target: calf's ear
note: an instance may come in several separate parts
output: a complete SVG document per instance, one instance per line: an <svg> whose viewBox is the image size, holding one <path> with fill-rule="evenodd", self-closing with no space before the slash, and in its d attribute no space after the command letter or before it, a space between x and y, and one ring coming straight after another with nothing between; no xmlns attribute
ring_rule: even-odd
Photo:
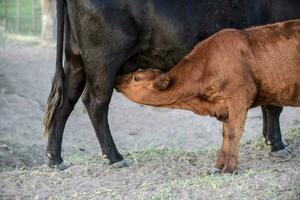
<svg viewBox="0 0 300 200"><path fill-rule="evenodd" d="M170 78L168 76L163 74L154 81L153 86L154 88L160 91L167 89L167 88L170 84Z"/></svg>

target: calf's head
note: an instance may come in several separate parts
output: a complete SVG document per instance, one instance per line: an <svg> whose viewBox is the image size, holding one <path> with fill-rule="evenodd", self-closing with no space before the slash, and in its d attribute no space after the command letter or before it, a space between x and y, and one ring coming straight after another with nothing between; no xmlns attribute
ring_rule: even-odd
<svg viewBox="0 0 300 200"><path fill-rule="evenodd" d="M119 76L116 86L117 91L122 93L129 99L137 103L152 105L159 105L162 99L162 92L166 90L170 84L170 80L168 76L165 75L162 71L155 69L142 69L144 70L139 70L131 73Z"/></svg>

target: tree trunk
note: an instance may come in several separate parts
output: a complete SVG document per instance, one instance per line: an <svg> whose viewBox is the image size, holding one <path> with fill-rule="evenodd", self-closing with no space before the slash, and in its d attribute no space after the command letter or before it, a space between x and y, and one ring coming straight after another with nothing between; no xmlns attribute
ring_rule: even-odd
<svg viewBox="0 0 300 200"><path fill-rule="evenodd" d="M54 20L55 10L55 2L52 0L42 0L42 29L41 38L44 40L49 41L54 40L54 24L55 18Z"/></svg>

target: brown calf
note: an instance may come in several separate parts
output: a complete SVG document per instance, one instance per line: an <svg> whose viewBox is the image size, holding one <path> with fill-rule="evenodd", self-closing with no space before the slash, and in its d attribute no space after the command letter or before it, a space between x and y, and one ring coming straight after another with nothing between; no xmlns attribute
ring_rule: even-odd
<svg viewBox="0 0 300 200"><path fill-rule="evenodd" d="M300 20L294 20L241 30L230 29L222 30L206 40L200 43L170 71L166 73L152 69L143 70L120 76L116 88L131 100L138 103L161 107L185 109L190 110L200 115L209 115L223 121L223 142L218 154L215 167L225 173L233 171L237 165L240 139L243 132L247 111L252 107L263 105L286 106L300 106Z"/></svg>

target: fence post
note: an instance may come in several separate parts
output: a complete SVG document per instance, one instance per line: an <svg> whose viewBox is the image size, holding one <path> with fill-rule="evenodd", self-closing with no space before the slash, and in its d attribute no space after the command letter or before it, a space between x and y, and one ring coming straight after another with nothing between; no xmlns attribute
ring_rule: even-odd
<svg viewBox="0 0 300 200"><path fill-rule="evenodd" d="M35 0L31 0L31 6L32 10L31 8L32 13L31 20L31 32L33 33L36 29L36 17L35 8L36 10L35 4Z"/></svg>
<svg viewBox="0 0 300 200"><path fill-rule="evenodd" d="M4 23L5 31L8 31L8 11L7 0L3 0L3 4L4 14Z"/></svg>
<svg viewBox="0 0 300 200"><path fill-rule="evenodd" d="M16 0L16 28L15 26L16 32L19 32L20 16L20 0Z"/></svg>
<svg viewBox="0 0 300 200"><path fill-rule="evenodd" d="M54 39L53 28L54 30L54 11L55 13L54 1L52 0L42 0L42 28L41 37L43 40L50 41Z"/></svg>

